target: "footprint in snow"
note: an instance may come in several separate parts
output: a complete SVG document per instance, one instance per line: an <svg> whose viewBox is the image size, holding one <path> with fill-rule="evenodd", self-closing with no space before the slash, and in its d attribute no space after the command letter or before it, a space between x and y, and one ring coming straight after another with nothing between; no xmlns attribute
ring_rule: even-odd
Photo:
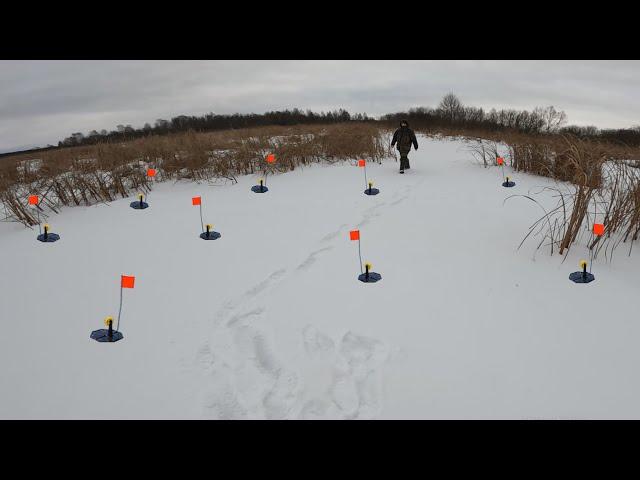
<svg viewBox="0 0 640 480"><path fill-rule="evenodd" d="M311 267L315 263L317 259L316 257L320 254L327 251L334 249L332 246L328 246L315 251L310 253L306 259L302 263L297 266L296 270L299 271L305 270Z"/></svg>
<svg viewBox="0 0 640 480"><path fill-rule="evenodd" d="M215 315L215 324L224 323L231 313L244 305L248 301L257 296L269 287L273 282L277 282L279 280L285 275L287 270L283 268L272 273L266 278L246 291L236 300L228 300L224 303L222 308Z"/></svg>
<svg viewBox="0 0 640 480"><path fill-rule="evenodd" d="M375 339L348 332L343 336L337 349L332 339L312 326L307 326L303 332L304 349L315 364L313 378L316 382L315 393L311 399L307 400L300 413L301 418L338 418L351 419L374 418L380 413L382 406L382 368L388 358L388 350L383 344Z"/></svg>
<svg viewBox="0 0 640 480"><path fill-rule="evenodd" d="M332 240L338 236L342 232L344 228L348 226L347 224L342 224L337 230L328 234L323 237L320 241L324 243Z"/></svg>

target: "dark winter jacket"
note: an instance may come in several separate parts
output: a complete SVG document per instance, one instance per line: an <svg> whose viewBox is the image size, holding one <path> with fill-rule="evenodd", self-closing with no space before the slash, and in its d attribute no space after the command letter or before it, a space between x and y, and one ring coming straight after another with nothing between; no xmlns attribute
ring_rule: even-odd
<svg viewBox="0 0 640 480"><path fill-rule="evenodd" d="M407 126L405 127L401 127L395 131L391 144L392 148L397 142L397 149L401 151L406 149L407 153L411 148L411 143L417 151L418 145L417 140L415 134L412 129Z"/></svg>

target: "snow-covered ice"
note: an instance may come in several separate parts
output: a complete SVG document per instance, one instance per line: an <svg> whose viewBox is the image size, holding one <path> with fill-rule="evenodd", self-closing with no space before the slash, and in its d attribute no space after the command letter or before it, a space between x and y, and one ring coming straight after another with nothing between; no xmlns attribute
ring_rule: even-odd
<svg viewBox="0 0 640 480"><path fill-rule="evenodd" d="M640 380L638 376L640 325L637 308L639 260L622 247L611 263L599 259L592 268L597 280L589 285L574 285L567 277L588 254L582 244L574 246L566 261L543 250L534 255L537 239L531 239L518 251L517 246L542 211L532 202L517 197L503 204L506 197L552 184L549 179L513 173L516 188L502 189L500 169L477 166L462 142L420 139L420 149L410 154L412 169L400 176L393 160L367 165L368 175L382 193L366 197L362 170L349 164L315 166L268 178L268 194L250 192L258 176L239 177L239 185L213 186L191 183L160 183L148 197L150 208L140 212L129 208L130 198L91 207L68 208L48 219L52 230L62 236L55 245L36 242L37 231L16 224L0 223L0 319L0 418L640 418ZM107 315L117 316L120 274L136 275L136 289L124 291L123 341L102 345L88 338ZM361 284L356 243L348 240L350 229L361 229L363 258L384 278L376 284ZM204 219L223 235L213 243L200 240L200 217L190 198L202 194Z"/></svg>

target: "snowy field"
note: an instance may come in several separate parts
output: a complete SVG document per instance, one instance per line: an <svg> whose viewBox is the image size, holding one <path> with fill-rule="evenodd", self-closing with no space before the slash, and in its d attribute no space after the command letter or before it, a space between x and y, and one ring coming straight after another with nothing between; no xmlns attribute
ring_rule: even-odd
<svg viewBox="0 0 640 480"><path fill-rule="evenodd" d="M237 185L160 184L149 196L150 208L139 212L128 207L133 198L93 207L68 208L48 220L62 241L44 245L35 240L37 232L16 224L0 223L1 306L0 363L0 418L155 418L337 418L425 419L592 418L640 418L640 320L637 309L639 259L622 247L611 263L600 260L593 265L596 282L579 286L567 280L581 258L589 258L583 245L575 245L567 259L534 251L539 239L533 237L517 252L518 244L542 211L532 202L518 197L502 204L508 195L532 191L553 182L536 176L512 175L518 186L505 190L499 169L478 166L461 142L420 139L420 149L410 154L412 169L400 176L393 160L367 166L368 173L382 193L365 197L362 170L349 164L314 166L267 179L270 191L262 196L249 191L258 177L242 177ZM136 289L125 290L120 343L100 344L88 338L91 331L102 327L105 315L117 316L120 274L136 275ZM358 243L349 241L350 229L361 229L363 257L383 279L375 284L359 283ZM190 197L202 194L205 223L212 223L223 238L208 243L199 239L200 219Z"/></svg>

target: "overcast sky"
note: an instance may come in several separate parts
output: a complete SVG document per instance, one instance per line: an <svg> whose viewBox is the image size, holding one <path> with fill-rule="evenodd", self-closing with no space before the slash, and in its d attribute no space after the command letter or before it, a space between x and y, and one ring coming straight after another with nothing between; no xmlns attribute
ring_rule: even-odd
<svg viewBox="0 0 640 480"><path fill-rule="evenodd" d="M54 144L78 130L85 134L91 130L114 130L117 124L130 124L136 128L160 118L169 119L180 114L229 113L255 113L295 107L317 111L344 108L353 113L362 112L374 116L421 106L435 106L448 91L454 91L467 106L526 109L550 105L565 111L571 124L596 126L602 128L621 128L640 124L640 61L289 61L238 61L0 61L0 152L21 148Z"/></svg>

